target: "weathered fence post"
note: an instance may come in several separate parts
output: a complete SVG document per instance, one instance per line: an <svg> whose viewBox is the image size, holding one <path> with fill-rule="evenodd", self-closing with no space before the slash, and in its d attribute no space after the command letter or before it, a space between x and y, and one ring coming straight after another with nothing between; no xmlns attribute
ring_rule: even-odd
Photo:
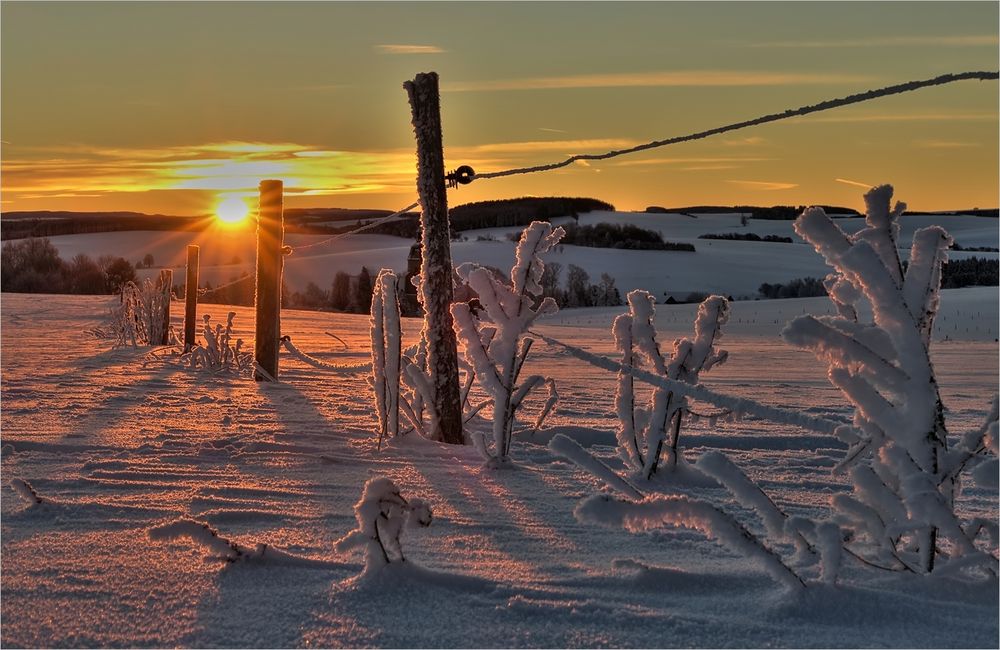
<svg viewBox="0 0 1000 650"><path fill-rule="evenodd" d="M414 80L404 83L412 110L412 122L416 138L418 171L417 186L421 206L422 278L420 297L424 312L424 336L428 344L428 370L431 375L438 429L431 436L447 443L460 444L464 442L459 384L457 343L450 308L453 298L453 269L450 251L450 235L445 178L438 83L438 74L431 72L417 74Z"/></svg>
<svg viewBox="0 0 1000 650"><path fill-rule="evenodd" d="M283 258L283 183L279 180L265 180L260 182L257 228L256 279L255 302L256 315L255 326L255 361L260 368L254 372L257 381L277 379L280 329L281 281Z"/></svg>
<svg viewBox="0 0 1000 650"><path fill-rule="evenodd" d="M186 280L185 291L184 343L184 352L189 351L195 344L196 316L198 297L199 265L199 245L187 245L187 252Z"/></svg>
<svg viewBox="0 0 1000 650"><path fill-rule="evenodd" d="M160 272L158 285L164 297L165 304L162 316L162 335L159 344L164 345L169 344L170 312L172 301L172 288L173 274L171 269L165 269Z"/></svg>

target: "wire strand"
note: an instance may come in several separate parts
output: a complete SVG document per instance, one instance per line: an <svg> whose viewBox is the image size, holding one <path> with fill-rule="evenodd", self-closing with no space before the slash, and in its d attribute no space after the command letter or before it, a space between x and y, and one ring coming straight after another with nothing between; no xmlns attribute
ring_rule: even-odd
<svg viewBox="0 0 1000 650"><path fill-rule="evenodd" d="M414 208L419 206L419 202L415 202L395 212L347 232L337 234L327 239L299 246L293 247L293 252L296 250L302 250L322 245L371 229L395 219Z"/></svg>
<svg viewBox="0 0 1000 650"><path fill-rule="evenodd" d="M1000 76L999 72L978 71L974 72L952 73L921 81L913 81L864 92L784 111L687 135L649 142L625 149L615 150L600 154L580 154L574 155L560 162L479 174L475 174L472 180L488 179L553 170L568 166L578 161L602 160L670 145L701 139L720 134L745 128L859 103L882 97L913 91L924 88L965 80L997 80Z"/></svg>

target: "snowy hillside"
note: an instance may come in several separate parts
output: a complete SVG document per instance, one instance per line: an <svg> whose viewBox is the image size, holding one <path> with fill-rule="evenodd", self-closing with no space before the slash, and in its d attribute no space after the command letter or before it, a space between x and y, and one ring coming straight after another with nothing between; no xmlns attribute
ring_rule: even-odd
<svg viewBox="0 0 1000 650"><path fill-rule="evenodd" d="M557 380L562 401L545 431L513 445L514 471L488 471L472 447L443 446L412 436L377 452L371 393L362 375L331 375L282 354L282 383L268 384L235 377L211 377L161 363L143 364L145 349L114 349L82 332L103 322L109 298L2 294L3 418L2 492L3 634L4 646L496 647L500 646L725 647L997 647L997 579L974 582L875 571L846 559L840 584L789 594L754 564L694 532L668 529L639 534L580 524L572 509L602 486L544 446L555 433L566 433L606 463L615 463L614 375L593 368L540 342L527 363ZM737 303L725 331L730 360L702 379L710 388L815 415L845 419L851 412L812 355L781 342L776 334L789 317L820 306L814 299ZM848 486L830 470L846 448L832 436L749 418L739 423L699 423L684 430L687 453L721 449L792 513L811 517ZM977 427L997 384L997 292L991 288L945 291L937 335L933 358L953 434ZM390 477L405 496L425 499L435 511L431 526L404 532L407 563L360 581L361 557L334 551L334 542L356 528L353 505L372 474ZM285 310L281 325L301 349L328 361L355 363L369 358L368 317ZM600 354L613 353L608 324L620 309L564 310L538 329ZM692 306L659 307L657 323L665 339L691 329ZM973 488L963 494L958 509L996 521L996 492ZM171 523L185 517L206 523L242 549L246 559L228 562L217 558L236 551L200 528ZM252 331L252 310L235 307L237 335ZM406 341L413 341L419 321L405 320ZM224 306L205 305L201 312L224 318ZM947 329L954 319L978 330ZM182 535L195 535L215 551L198 545ZM324 334L328 330L344 340L344 347Z"/></svg>
<svg viewBox="0 0 1000 650"><path fill-rule="evenodd" d="M563 280L570 263L584 268L595 282L603 272L615 278L622 293L641 287L661 298L666 294L683 296L690 292L719 293L736 296L755 296L761 283L782 283L808 276L822 278L829 271L820 256L794 234L791 221L753 220L741 227L739 215L702 215L695 218L677 214L591 212L580 215L580 225L600 223L629 223L660 232L667 241L694 243L698 252L644 251L561 246L546 259L563 265ZM201 280L217 286L252 270L255 251L254 230L215 230L199 233L161 232L120 232L61 236L50 238L65 260L79 253L120 255L134 261L152 253L157 264L183 269L186 244L195 243L201 246ZM404 271L411 241L391 236L360 234L295 252L286 259L285 280L292 290L303 290L310 280L326 290L339 270L355 275L364 265L374 272L383 267ZM944 225L958 243L966 247L982 246L997 247L1000 236L997 219L967 216L913 216L903 216L901 241L910 242L914 230L936 223ZM515 246L505 237L517 228L464 231L451 248L455 264L473 261L502 268L509 264ZM795 244L697 239L701 234L734 232L793 237ZM322 241L326 236L287 234L286 241L292 248ZM837 223L849 233L861 229L864 218L838 219ZM949 253L952 260L972 256L997 258L997 252L953 252ZM476 241L483 236L497 241Z"/></svg>

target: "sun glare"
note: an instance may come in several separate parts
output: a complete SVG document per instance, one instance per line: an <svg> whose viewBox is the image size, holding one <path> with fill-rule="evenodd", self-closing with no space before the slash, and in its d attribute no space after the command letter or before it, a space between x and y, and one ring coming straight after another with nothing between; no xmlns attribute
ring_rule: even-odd
<svg viewBox="0 0 1000 650"><path fill-rule="evenodd" d="M243 222L250 214L250 208L245 199L239 196L229 196L221 200L216 208L216 215L220 221L226 224L238 224Z"/></svg>

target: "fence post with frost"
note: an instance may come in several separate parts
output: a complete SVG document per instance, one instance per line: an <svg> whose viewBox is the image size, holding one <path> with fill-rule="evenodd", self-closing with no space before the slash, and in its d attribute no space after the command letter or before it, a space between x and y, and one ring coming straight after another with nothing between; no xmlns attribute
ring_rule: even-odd
<svg viewBox="0 0 1000 650"><path fill-rule="evenodd" d="M199 245L187 245L187 252L186 278L185 293L184 344L184 351L188 352L194 347L195 343L197 302L198 298L199 265Z"/></svg>
<svg viewBox="0 0 1000 650"><path fill-rule="evenodd" d="M259 205L257 227L256 282L255 299L255 361L263 372L255 371L255 380L277 379L280 327L281 280L283 260L283 183L279 180L263 180L259 187Z"/></svg>
<svg viewBox="0 0 1000 650"><path fill-rule="evenodd" d="M170 269L161 270L158 282L158 287L162 293L164 306L162 312L162 335L159 343L167 346L170 342L170 336L169 332L170 324L170 310L172 299L172 285L173 275Z"/></svg>
<svg viewBox="0 0 1000 650"><path fill-rule="evenodd" d="M431 432L433 438L452 444L463 444L462 409L460 394L457 343L450 307L453 301L453 269L450 250L450 238L441 127L438 74L432 72L417 74L414 80L404 83L412 110L412 119L417 145L417 186L421 207L422 269L418 294L424 310L424 337L429 345L427 365L435 402L429 406L436 411L436 430Z"/></svg>

